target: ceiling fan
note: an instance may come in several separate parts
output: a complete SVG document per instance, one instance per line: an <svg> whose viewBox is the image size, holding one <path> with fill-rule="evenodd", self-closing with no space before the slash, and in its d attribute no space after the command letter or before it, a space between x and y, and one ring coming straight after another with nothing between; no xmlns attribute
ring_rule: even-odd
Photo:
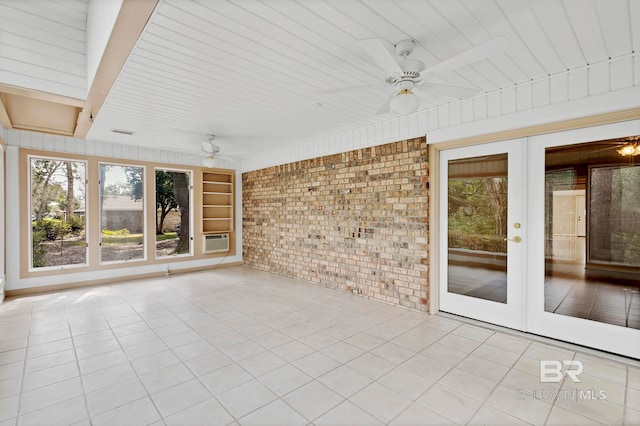
<svg viewBox="0 0 640 426"><path fill-rule="evenodd" d="M213 142L219 140L217 135L213 134L206 134L208 140L200 142L200 150L207 154L203 160L203 166L210 168L219 167L218 159L222 158L233 161L237 161L241 158L246 157L252 153L246 149L242 149L242 145L237 143L232 144L225 139L219 141L219 145ZM221 156L221 146L224 148L225 154Z"/></svg>
<svg viewBox="0 0 640 426"><path fill-rule="evenodd" d="M213 143L216 137L214 134L208 134L207 137L208 137L207 141L201 142L201 150L207 154L203 160L203 165L208 168L213 168L217 166L216 156L220 151L220 146Z"/></svg>
<svg viewBox="0 0 640 426"><path fill-rule="evenodd" d="M590 152L593 154L605 151L611 150L615 150L617 154L623 157L630 157L631 161L634 157L640 155L640 136L631 136L627 137L613 140L600 142L600 144L605 145L611 145L607 147L597 150Z"/></svg>
<svg viewBox="0 0 640 426"><path fill-rule="evenodd" d="M416 111L420 104L420 98L412 92L417 90L450 96L457 98L469 98L479 93L481 89L438 84L422 79L425 75L438 73L453 70L478 61L505 50L509 46L505 36L500 36L481 44L431 67L427 68L422 60L409 58L415 47L415 41L410 39L400 41L395 46L395 52L401 59L397 60L381 40L377 38L364 39L358 42L361 47L386 73L385 83L393 87L393 91L376 113L382 114L392 111L403 115ZM319 95L324 95L371 88L371 86L356 86L350 87L317 91Z"/></svg>

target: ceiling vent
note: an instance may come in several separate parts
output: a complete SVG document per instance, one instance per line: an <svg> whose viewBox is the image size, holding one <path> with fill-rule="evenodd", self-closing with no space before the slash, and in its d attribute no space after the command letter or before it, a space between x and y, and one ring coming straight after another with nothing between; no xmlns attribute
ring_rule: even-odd
<svg viewBox="0 0 640 426"><path fill-rule="evenodd" d="M111 132L125 135L130 136L134 135L135 133L134 131L119 129L111 129Z"/></svg>

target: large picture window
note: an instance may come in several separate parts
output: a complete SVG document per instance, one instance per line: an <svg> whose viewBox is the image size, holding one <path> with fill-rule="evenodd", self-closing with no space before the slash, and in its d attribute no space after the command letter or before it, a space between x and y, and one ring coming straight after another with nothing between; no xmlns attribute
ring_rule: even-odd
<svg viewBox="0 0 640 426"><path fill-rule="evenodd" d="M187 255L192 254L191 233L191 206L191 173L183 171L156 169L155 174L156 220L156 257Z"/></svg>
<svg viewBox="0 0 640 426"><path fill-rule="evenodd" d="M202 259L236 253L232 243L222 252L226 242L233 241L233 172L229 170L217 170L206 174L206 186L202 185L204 175L200 169L155 162L120 160L107 157L93 157L25 149L19 151L20 221L20 235L25 235L25 244L19 245L20 271L22 277L41 277L83 272L108 270L151 265L175 264L170 268L166 266L157 271L178 269L194 258ZM226 233L231 235L213 249L202 239L194 239L194 227L209 234ZM199 188L202 196L194 195L194 188ZM2 282L0 267L0 293Z"/></svg>
<svg viewBox="0 0 640 426"><path fill-rule="evenodd" d="M86 163L81 161L60 159L31 157L29 162L30 172L30 206L29 211L31 223L31 269L77 265L87 265L87 248L85 223L86 203Z"/></svg>
<svg viewBox="0 0 640 426"><path fill-rule="evenodd" d="M144 231L145 227L144 212L144 167L107 164L100 164L100 216L101 242L100 258L102 263L145 259Z"/></svg>

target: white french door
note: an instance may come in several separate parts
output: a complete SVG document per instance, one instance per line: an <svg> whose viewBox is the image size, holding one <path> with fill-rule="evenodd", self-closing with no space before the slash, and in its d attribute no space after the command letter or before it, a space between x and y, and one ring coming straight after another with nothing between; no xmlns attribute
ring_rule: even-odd
<svg viewBox="0 0 640 426"><path fill-rule="evenodd" d="M527 189L529 209L528 220L530 233L527 241L528 263L528 280L526 285L527 313L526 331L635 358L640 358L640 276L638 212L640 208L640 190L637 183L640 179L640 157L623 157L616 151L628 138L640 135L640 120L631 121L532 137L528 138L528 185ZM576 189L586 191L586 211L584 237L579 235L574 238L557 235L553 226L555 219L563 213L554 210L552 200L555 190Z"/></svg>
<svg viewBox="0 0 640 426"><path fill-rule="evenodd" d="M638 225L640 206L640 155L623 157L617 150L625 143L640 143L640 120L636 120L526 138L465 147L440 150L438 158L438 308L442 311L640 359L640 229ZM568 208L566 195L574 193L584 197L584 203Z"/></svg>
<svg viewBox="0 0 640 426"><path fill-rule="evenodd" d="M526 223L523 193L525 164L524 159L523 140L519 139L440 151L439 174L440 189L439 196L440 237L439 272L439 298L440 310L508 327L522 329L524 320L523 285L525 266L524 254Z"/></svg>

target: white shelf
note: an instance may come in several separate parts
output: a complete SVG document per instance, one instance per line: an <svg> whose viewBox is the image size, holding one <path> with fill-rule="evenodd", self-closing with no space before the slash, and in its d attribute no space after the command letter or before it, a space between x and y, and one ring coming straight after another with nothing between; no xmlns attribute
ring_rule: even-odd
<svg viewBox="0 0 640 426"><path fill-rule="evenodd" d="M232 183L231 182L227 182L209 181L203 181L203 184L209 184L226 185L232 185Z"/></svg>

